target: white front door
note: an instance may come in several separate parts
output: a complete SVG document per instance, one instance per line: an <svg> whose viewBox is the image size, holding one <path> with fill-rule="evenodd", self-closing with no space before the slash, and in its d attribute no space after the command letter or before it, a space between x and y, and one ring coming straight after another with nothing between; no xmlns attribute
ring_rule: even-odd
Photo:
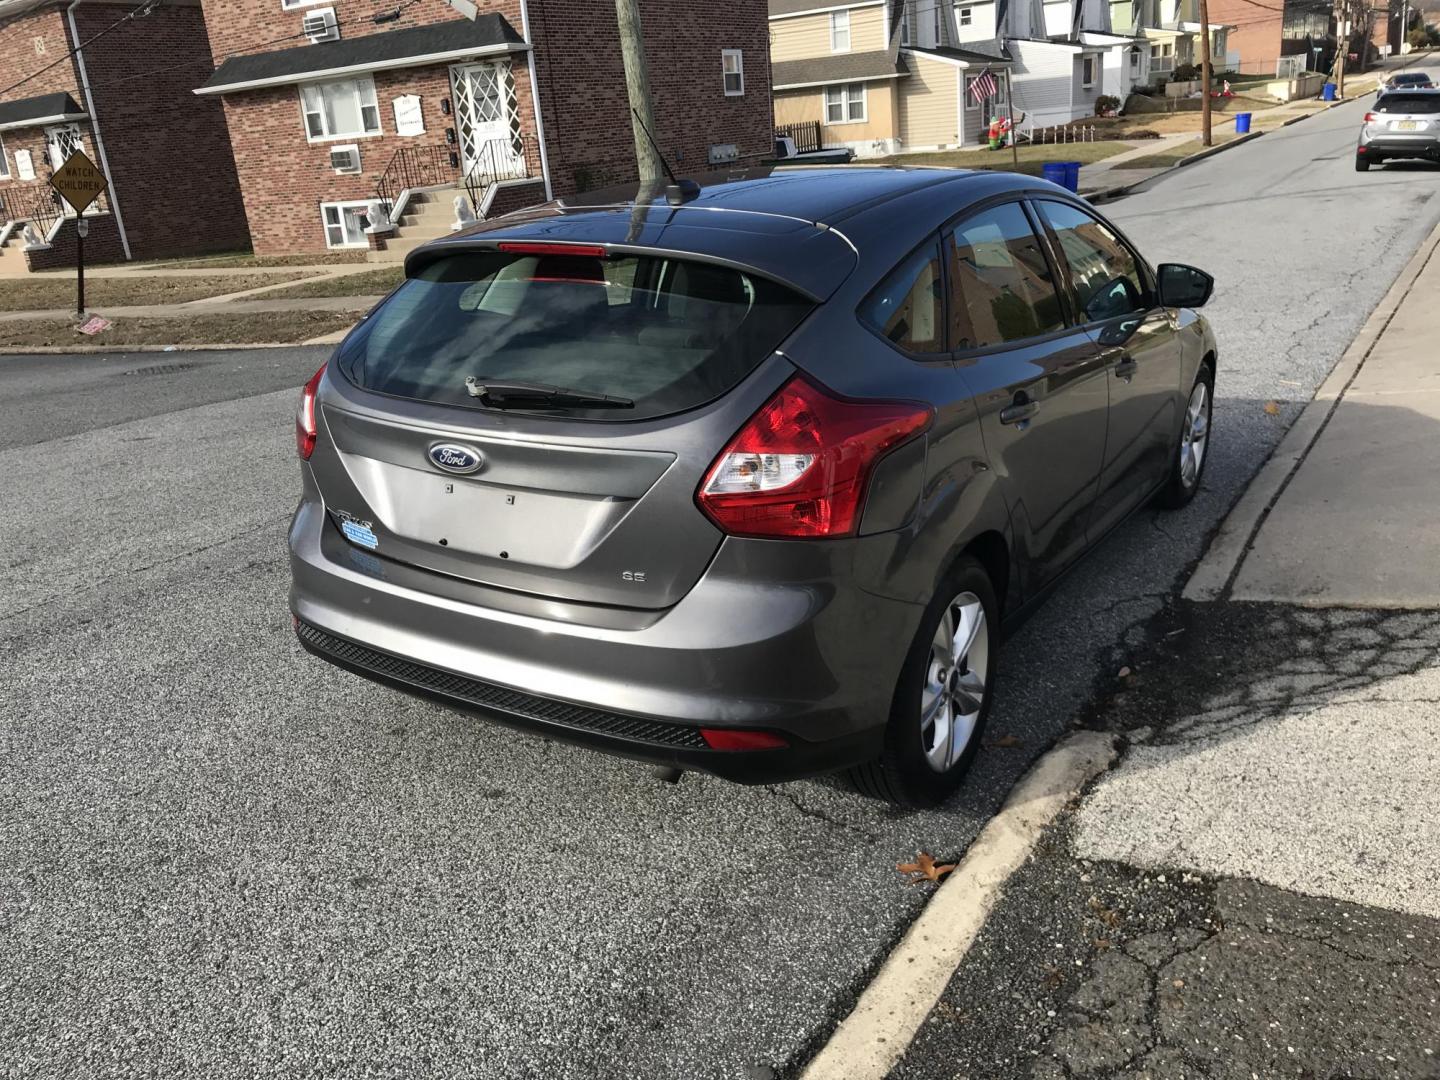
<svg viewBox="0 0 1440 1080"><path fill-rule="evenodd" d="M500 64L487 63L451 67L451 74L454 115L463 171L467 174L491 175L510 171L517 157L513 147L505 72Z"/></svg>
<svg viewBox="0 0 1440 1080"><path fill-rule="evenodd" d="M65 124L46 127L45 131L47 148L52 168L57 170L76 152L84 148L79 124Z"/></svg>

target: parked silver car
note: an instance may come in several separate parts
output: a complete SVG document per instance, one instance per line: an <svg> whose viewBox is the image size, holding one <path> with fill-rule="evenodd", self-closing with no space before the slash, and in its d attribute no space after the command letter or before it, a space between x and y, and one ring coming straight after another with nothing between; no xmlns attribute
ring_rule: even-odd
<svg viewBox="0 0 1440 1080"><path fill-rule="evenodd" d="M1357 171L1366 171L1373 165L1395 159L1425 159L1440 162L1440 89L1425 88L1384 92L1365 115L1357 146L1355 167Z"/></svg>
<svg viewBox="0 0 1440 1080"><path fill-rule="evenodd" d="M1377 93L1382 94L1399 90L1429 88L1434 86L1431 76L1427 71L1417 70L1399 72L1391 76L1377 88Z"/></svg>

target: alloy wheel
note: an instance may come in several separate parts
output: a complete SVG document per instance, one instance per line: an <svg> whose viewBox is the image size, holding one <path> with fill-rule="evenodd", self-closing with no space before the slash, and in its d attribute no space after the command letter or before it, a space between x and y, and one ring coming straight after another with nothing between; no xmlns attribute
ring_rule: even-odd
<svg viewBox="0 0 1440 1080"><path fill-rule="evenodd" d="M962 592L948 604L934 636L921 699L920 719L922 748L928 764L937 773L947 772L963 754L973 735L985 700L990 645L984 605L974 593Z"/></svg>
<svg viewBox="0 0 1440 1080"><path fill-rule="evenodd" d="M1210 418L1208 385L1203 380L1197 381L1190 397L1180 444L1180 474L1181 482L1187 490L1193 487L1198 480L1208 445L1208 434Z"/></svg>

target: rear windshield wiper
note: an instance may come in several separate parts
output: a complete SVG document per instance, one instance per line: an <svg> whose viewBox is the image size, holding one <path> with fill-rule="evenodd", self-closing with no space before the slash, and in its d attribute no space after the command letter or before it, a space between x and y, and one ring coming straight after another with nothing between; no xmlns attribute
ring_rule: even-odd
<svg viewBox="0 0 1440 1080"><path fill-rule="evenodd" d="M596 409L612 409L633 408L634 402L630 399L617 396L596 394L549 385L517 381L495 380L472 376L464 379L468 394L480 400L485 406L498 409L521 408L538 405L547 406Z"/></svg>

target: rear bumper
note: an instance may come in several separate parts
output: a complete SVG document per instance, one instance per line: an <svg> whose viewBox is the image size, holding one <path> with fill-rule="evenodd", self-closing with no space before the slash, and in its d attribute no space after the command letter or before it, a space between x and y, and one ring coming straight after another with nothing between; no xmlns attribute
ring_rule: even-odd
<svg viewBox="0 0 1440 1080"><path fill-rule="evenodd" d="M1375 137L1358 144L1356 155L1372 159L1382 157L1405 158L1427 158L1440 160L1440 137L1429 135L1412 136L1394 135L1384 135Z"/></svg>
<svg viewBox="0 0 1440 1080"><path fill-rule="evenodd" d="M896 679L923 608L872 594L854 586L848 570L861 539L820 544L727 540L704 576L677 606L624 623L598 608L590 625L526 614L485 605L481 586L467 603L454 581L353 549L333 528L318 501L302 501L291 527L292 607L301 644L311 653L357 674L466 712L620 755L710 773L741 782L763 783L821 774L877 755ZM700 727L760 729L784 737L786 748L757 751L710 750L700 735Z"/></svg>

